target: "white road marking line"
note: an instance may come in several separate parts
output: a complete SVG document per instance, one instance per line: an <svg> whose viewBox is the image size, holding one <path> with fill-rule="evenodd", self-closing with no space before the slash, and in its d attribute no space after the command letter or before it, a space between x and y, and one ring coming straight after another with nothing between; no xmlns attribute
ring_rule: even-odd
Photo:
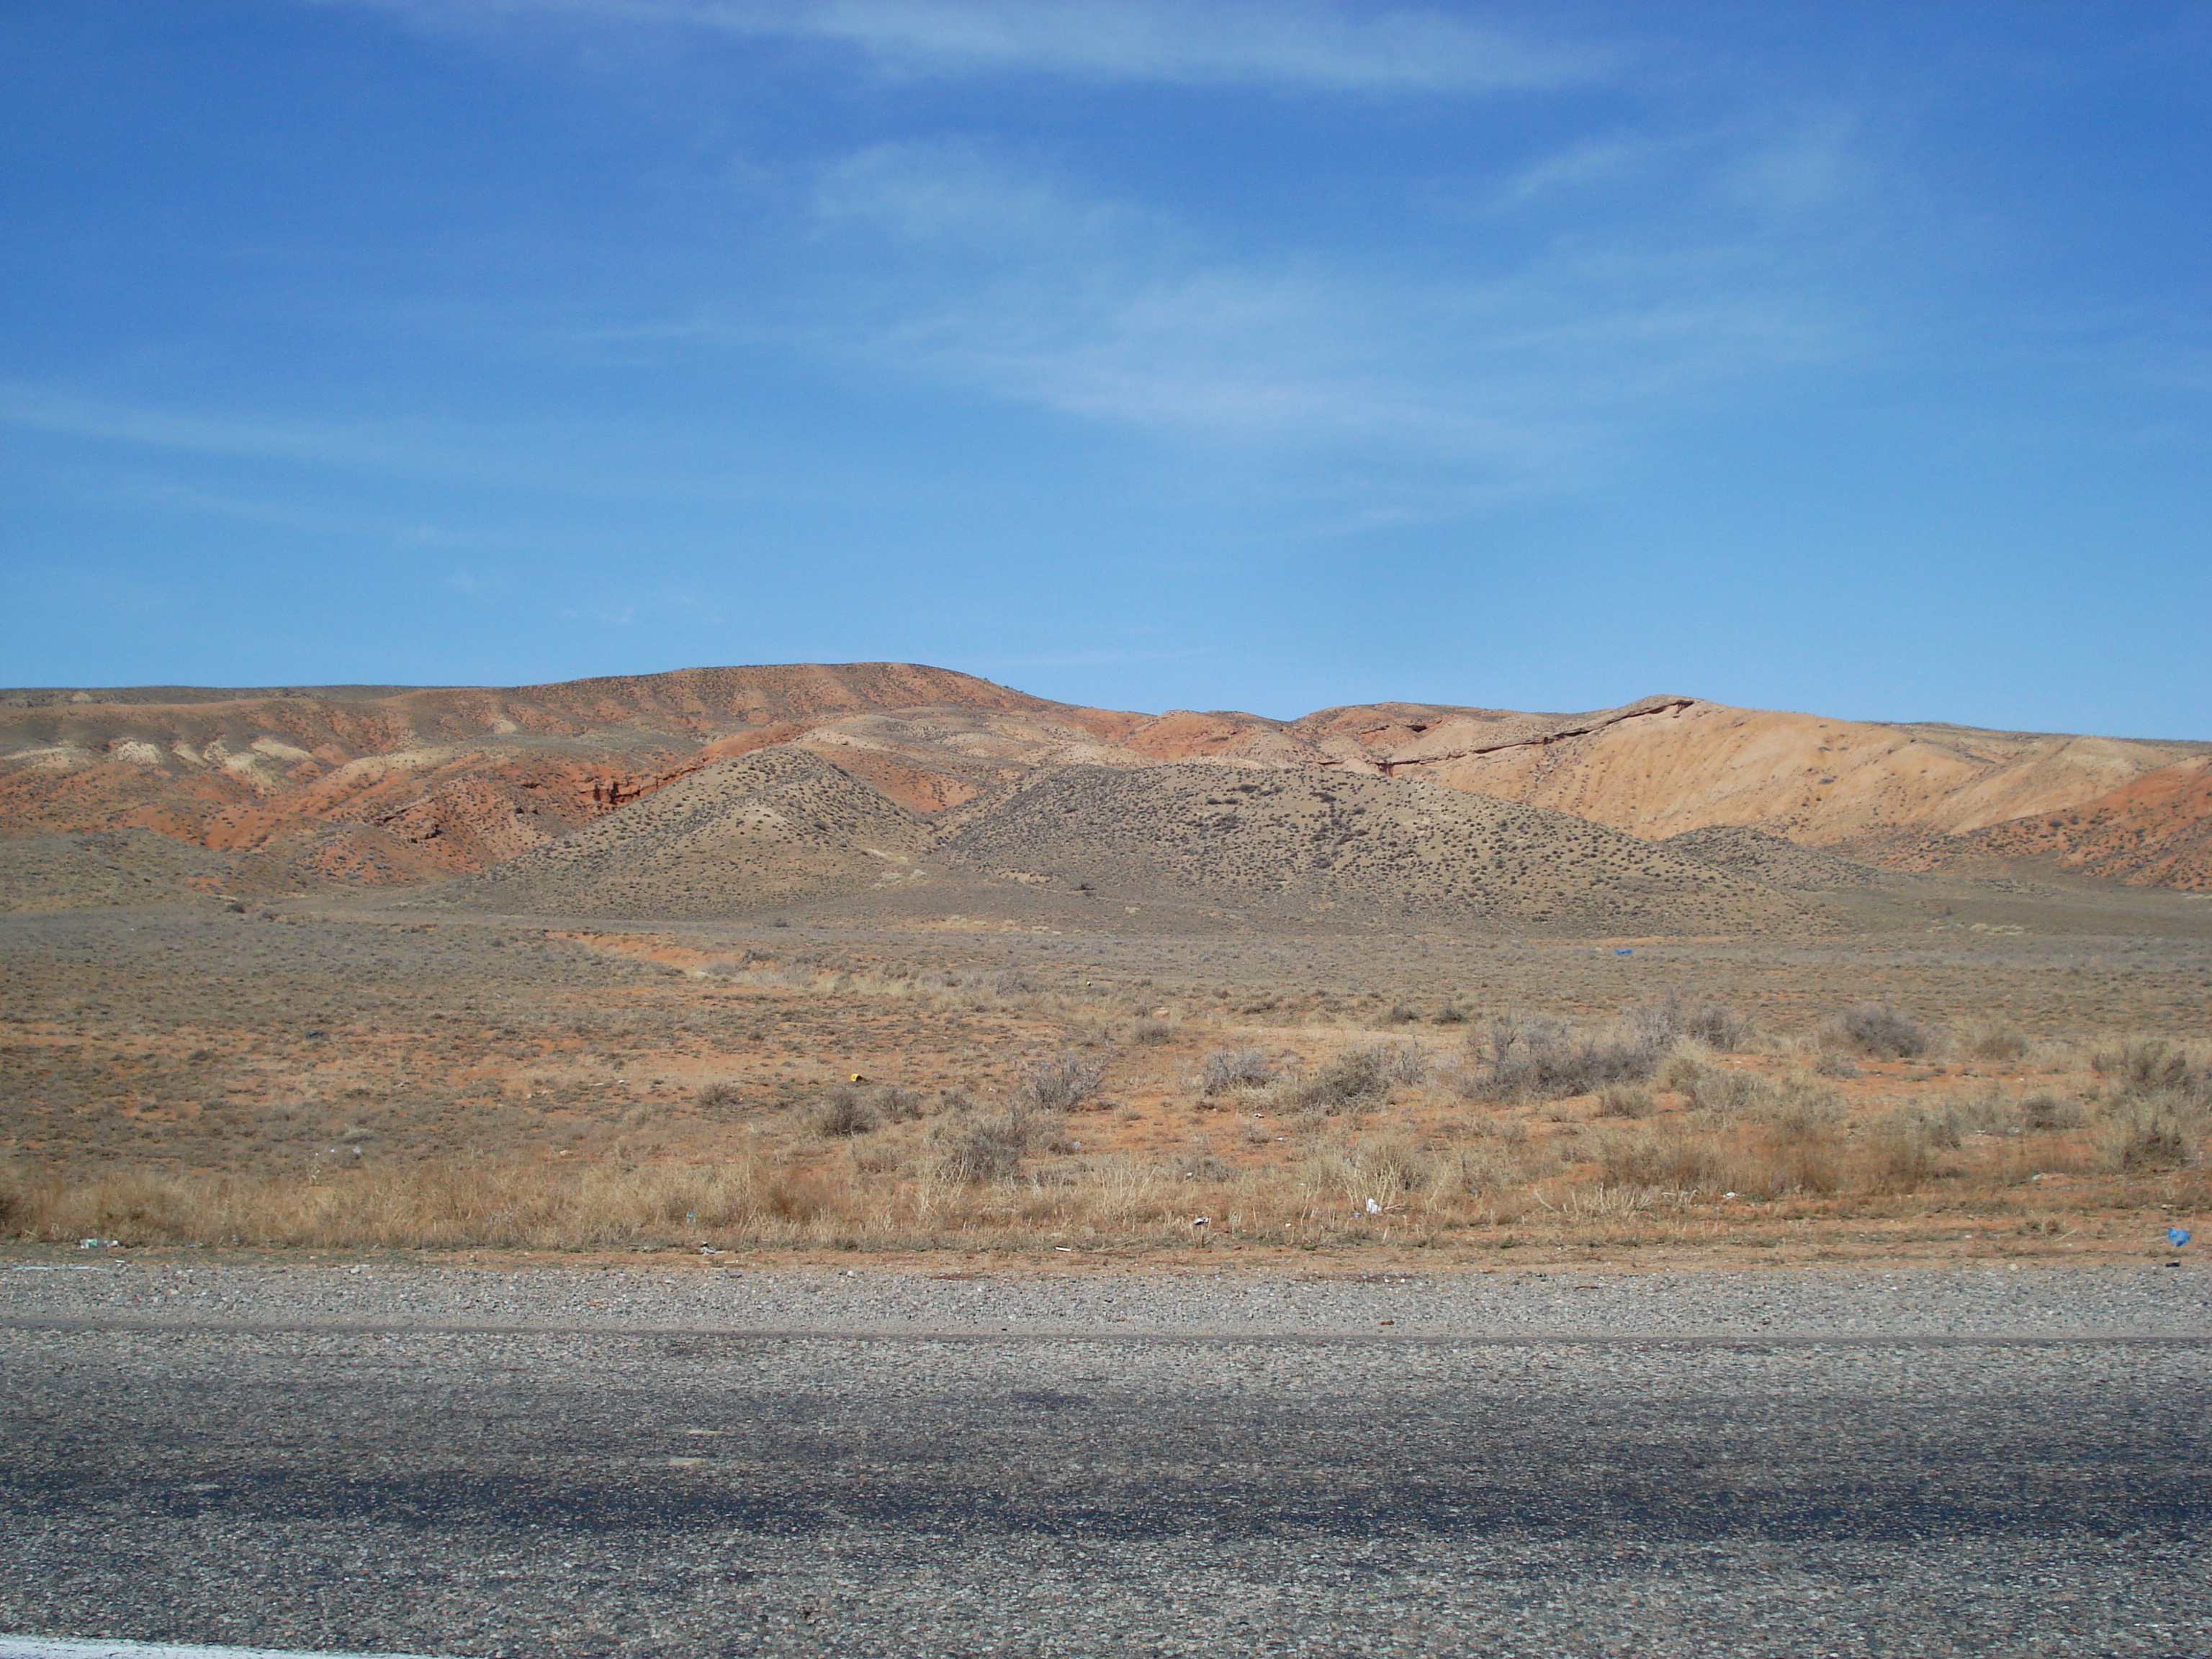
<svg viewBox="0 0 2212 1659"><path fill-rule="evenodd" d="M199 1645L0 1634L0 1659L429 1659L433 1656L331 1650L303 1650L219 1645Z"/></svg>

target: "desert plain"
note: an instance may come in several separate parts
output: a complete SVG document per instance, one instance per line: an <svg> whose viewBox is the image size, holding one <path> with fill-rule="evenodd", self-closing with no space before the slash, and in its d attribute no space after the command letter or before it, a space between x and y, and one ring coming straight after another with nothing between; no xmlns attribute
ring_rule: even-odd
<svg viewBox="0 0 2212 1659"><path fill-rule="evenodd" d="M2163 1261L2203 1218L2212 1096L2212 745L1852 723L1661 697L1583 715L1378 703L1281 722L1235 713L1138 715L1065 707L937 669L851 665L723 670L517 689L46 690L0 694L0 1229L9 1252L408 1253L487 1261L648 1256L663 1264L986 1261L1048 1269L1243 1263L1355 1273L1422 1267L1990 1258Z"/></svg>

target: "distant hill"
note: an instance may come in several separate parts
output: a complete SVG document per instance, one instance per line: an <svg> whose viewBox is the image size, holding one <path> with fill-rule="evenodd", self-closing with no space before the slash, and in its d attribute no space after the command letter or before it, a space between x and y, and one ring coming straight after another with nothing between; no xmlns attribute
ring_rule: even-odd
<svg viewBox="0 0 2212 1659"><path fill-rule="evenodd" d="M1738 708L1671 695L1577 714L1399 702L1348 705L1285 721L1236 711L1139 714L1065 705L953 672L894 662L696 669L510 688L36 689L0 693L0 837L146 831L222 856L232 890L252 894L446 882L503 866L729 762L771 749L812 755L926 826L917 847L969 833L971 820L1065 768L1136 773L1164 766L1436 788L1522 803L1639 837L1772 886L1778 848L1673 842L1686 832L1737 828L1863 865L1926 872L2020 864L2141 884L2212 891L2212 745L1863 722ZM82 859L49 845L43 865L98 884ZM1790 884L1821 890L1802 861ZM1850 870L1819 866L1819 881L1851 879ZM823 868L861 868L826 850Z"/></svg>

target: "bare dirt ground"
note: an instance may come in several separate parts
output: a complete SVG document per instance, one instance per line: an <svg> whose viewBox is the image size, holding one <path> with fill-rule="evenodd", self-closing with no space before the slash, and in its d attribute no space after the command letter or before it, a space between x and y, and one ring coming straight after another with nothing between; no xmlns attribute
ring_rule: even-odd
<svg viewBox="0 0 2212 1659"><path fill-rule="evenodd" d="M947 1253L1051 1267L1262 1261L1329 1272L1533 1261L1639 1264L1990 1255L2149 1260L2210 1208L2202 1158L2212 1102L2212 951L2187 895L2161 937L2153 895L2126 894L2100 913L2078 894L1997 922L1950 915L1808 939L1512 940L1402 932L1153 931L1065 895L1041 895L1036 915L914 918L820 910L763 923L647 926L340 908L226 910L213 902L0 918L0 1231L34 1252L94 1237L155 1249L424 1250L513 1261L577 1253L943 1263ZM1837 1017L1874 1004L1900 1016L1901 1051L1851 1036ZM2098 913L2136 931L2078 932Z"/></svg>

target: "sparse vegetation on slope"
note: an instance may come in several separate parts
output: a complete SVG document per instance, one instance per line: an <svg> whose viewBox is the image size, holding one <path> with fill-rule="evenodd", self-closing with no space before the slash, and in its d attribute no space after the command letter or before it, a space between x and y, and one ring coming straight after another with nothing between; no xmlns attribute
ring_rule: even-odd
<svg viewBox="0 0 2212 1659"><path fill-rule="evenodd" d="M904 872L927 835L920 820L872 788L806 751L773 748L712 765L562 839L514 858L463 885L452 898L477 908L562 915L653 917L725 916L872 885Z"/></svg>
<svg viewBox="0 0 2212 1659"><path fill-rule="evenodd" d="M1133 770L1072 766L1036 778L962 827L940 848L941 857L1006 878L1043 880L1114 898L1191 895L1278 912L1443 917L1466 926L1692 928L1826 925L1800 902L1711 866L1562 814L1435 788L1412 789L1382 779L1178 765Z"/></svg>

